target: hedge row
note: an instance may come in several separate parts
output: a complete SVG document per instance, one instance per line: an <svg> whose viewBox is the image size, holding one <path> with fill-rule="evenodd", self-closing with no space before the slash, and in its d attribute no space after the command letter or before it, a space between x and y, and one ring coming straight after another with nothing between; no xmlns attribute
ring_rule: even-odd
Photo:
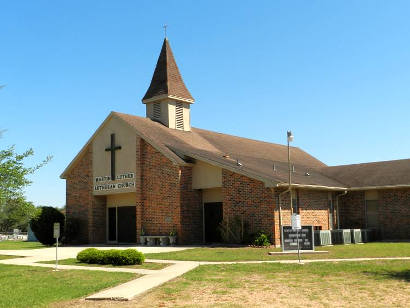
<svg viewBox="0 0 410 308"><path fill-rule="evenodd" d="M134 249L119 250L117 249L103 250L99 250L95 248L88 248L78 253L77 258L79 262L91 264L100 264L125 265L129 265L142 264L145 260L144 254Z"/></svg>

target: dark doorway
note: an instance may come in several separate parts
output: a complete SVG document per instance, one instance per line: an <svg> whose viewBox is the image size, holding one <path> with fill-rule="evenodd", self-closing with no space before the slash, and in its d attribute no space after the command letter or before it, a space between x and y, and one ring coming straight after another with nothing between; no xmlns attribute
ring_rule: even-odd
<svg viewBox="0 0 410 308"><path fill-rule="evenodd" d="M112 207L108 208L108 242L129 243L136 243L136 206L126 206L124 207Z"/></svg>
<svg viewBox="0 0 410 308"><path fill-rule="evenodd" d="M209 243L221 242L221 235L219 230L219 226L222 221L223 217L223 211L222 202L218 202L214 203L204 203L205 221L205 241Z"/></svg>
<svg viewBox="0 0 410 308"><path fill-rule="evenodd" d="M112 241L113 242L117 241L117 208L115 207L111 208L108 208L108 241Z"/></svg>
<svg viewBox="0 0 410 308"><path fill-rule="evenodd" d="M117 207L118 219L118 242L125 243L136 243L136 206L127 206L125 207Z"/></svg>

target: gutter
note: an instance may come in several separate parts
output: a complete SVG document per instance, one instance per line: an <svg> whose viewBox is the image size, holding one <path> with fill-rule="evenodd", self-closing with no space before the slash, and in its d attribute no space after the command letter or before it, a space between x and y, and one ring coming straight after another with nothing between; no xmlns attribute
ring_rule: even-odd
<svg viewBox="0 0 410 308"><path fill-rule="evenodd" d="M387 189L404 188L410 188L410 184L400 184L398 185L393 185L375 186L358 187L354 187L347 189L350 191L370 190L381 189Z"/></svg>
<svg viewBox="0 0 410 308"><path fill-rule="evenodd" d="M283 247L283 242L282 225L282 220L281 203L282 203L281 199L282 195L286 194L287 193L291 193L291 190L289 186L288 189L280 193L279 194L278 200L279 206L279 219L280 237L281 247ZM273 187L272 190L273 192Z"/></svg>
<svg viewBox="0 0 410 308"><path fill-rule="evenodd" d="M318 189L323 190L329 190L344 191L348 190L348 188L342 187L337 187L318 185L300 184L292 184L290 185L291 187L300 188ZM288 183L280 183L276 184L276 188L289 187L289 185Z"/></svg>

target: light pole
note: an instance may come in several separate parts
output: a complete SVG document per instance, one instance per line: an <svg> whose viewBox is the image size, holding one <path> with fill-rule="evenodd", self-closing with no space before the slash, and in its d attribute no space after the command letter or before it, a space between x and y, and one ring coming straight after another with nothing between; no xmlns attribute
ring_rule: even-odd
<svg viewBox="0 0 410 308"><path fill-rule="evenodd" d="M289 186L290 202L291 214L293 214L293 203L292 198L291 181L291 174L292 170L291 169L290 150L290 141L291 143L294 139L294 137L291 131L287 131L287 140L288 158L288 180Z"/></svg>

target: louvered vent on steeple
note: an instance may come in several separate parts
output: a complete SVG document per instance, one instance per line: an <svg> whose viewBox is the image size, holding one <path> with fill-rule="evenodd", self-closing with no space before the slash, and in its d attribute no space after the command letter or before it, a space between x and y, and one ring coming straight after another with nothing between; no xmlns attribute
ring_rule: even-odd
<svg viewBox="0 0 410 308"><path fill-rule="evenodd" d="M153 106L153 116L155 120L160 120L161 118L161 103L154 103Z"/></svg>
<svg viewBox="0 0 410 308"><path fill-rule="evenodd" d="M184 130L184 126L183 111L183 104L181 103L176 103L176 128L179 129Z"/></svg>

